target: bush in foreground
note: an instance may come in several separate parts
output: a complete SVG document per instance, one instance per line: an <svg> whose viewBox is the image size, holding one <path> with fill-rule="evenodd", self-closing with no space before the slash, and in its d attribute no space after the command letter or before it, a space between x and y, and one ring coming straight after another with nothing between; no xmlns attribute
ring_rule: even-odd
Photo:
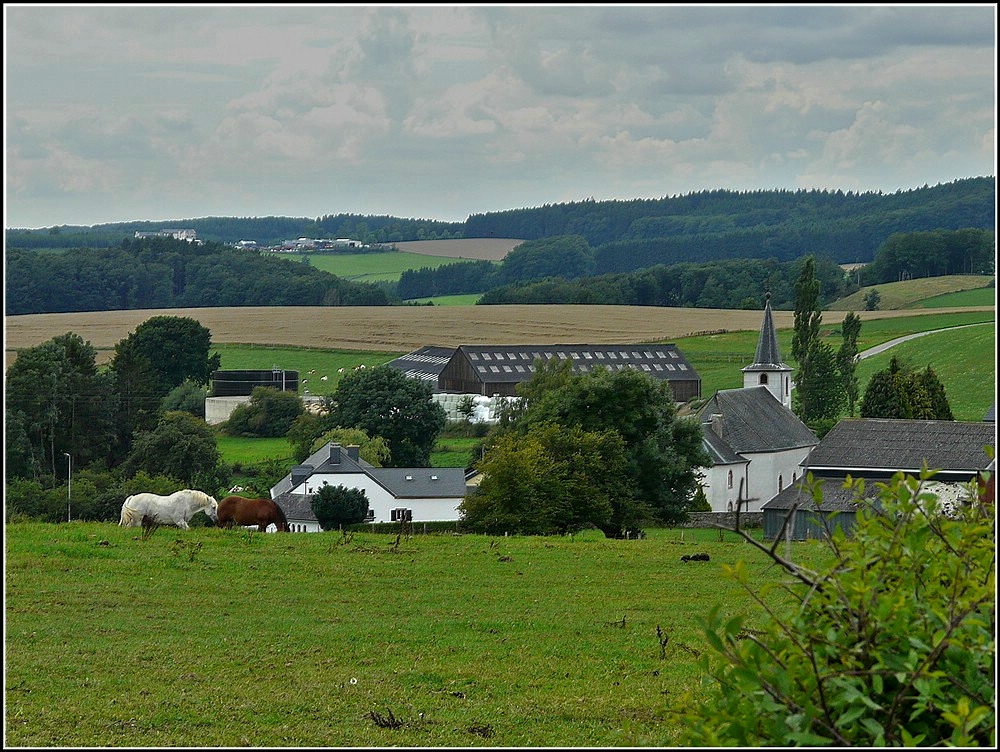
<svg viewBox="0 0 1000 752"><path fill-rule="evenodd" d="M859 523L850 540L838 528L828 541L832 563L823 571L811 571L777 555L778 541L769 548L754 543L794 578L787 588L796 606L790 615L772 606L766 592L750 592L748 570L742 563L727 569L769 614L769 626L760 633L742 629L742 617L727 619L717 607L701 623L713 652L702 657L709 697L690 692L677 713L681 737L670 744L697 746L995 746L995 531L992 502L979 487L965 507L944 515L937 498L923 487L934 474L924 470L919 479L899 474L881 488L879 504L859 510Z"/></svg>

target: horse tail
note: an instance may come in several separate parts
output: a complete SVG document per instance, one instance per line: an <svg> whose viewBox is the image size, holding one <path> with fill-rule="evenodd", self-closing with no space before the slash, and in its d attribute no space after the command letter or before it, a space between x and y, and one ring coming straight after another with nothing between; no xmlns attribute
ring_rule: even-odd
<svg viewBox="0 0 1000 752"><path fill-rule="evenodd" d="M129 506L129 502L132 500L133 496L126 497L126 499L122 507L120 517L119 526L131 526L133 511Z"/></svg>

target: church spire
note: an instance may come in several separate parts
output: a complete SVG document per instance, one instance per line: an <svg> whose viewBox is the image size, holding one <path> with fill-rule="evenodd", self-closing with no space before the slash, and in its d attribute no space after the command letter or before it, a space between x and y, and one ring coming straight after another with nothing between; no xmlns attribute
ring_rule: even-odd
<svg viewBox="0 0 1000 752"><path fill-rule="evenodd" d="M772 368L788 367L782 363L776 334L773 321L772 310L770 304L770 294L769 291L766 295L766 302L763 320L753 366L755 368L766 366Z"/></svg>
<svg viewBox="0 0 1000 752"><path fill-rule="evenodd" d="M780 352L770 304L770 292L766 296L764 315L755 357L754 363L742 369L744 376L744 388L763 386L767 387L774 397L791 410L791 367L781 360Z"/></svg>

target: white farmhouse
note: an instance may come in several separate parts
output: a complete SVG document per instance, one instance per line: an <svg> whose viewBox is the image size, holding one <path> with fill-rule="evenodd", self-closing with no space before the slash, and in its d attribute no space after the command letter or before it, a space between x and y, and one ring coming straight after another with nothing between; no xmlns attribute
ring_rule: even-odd
<svg viewBox="0 0 1000 752"><path fill-rule="evenodd" d="M359 458L359 446L344 446L330 442L312 455L301 465L294 466L289 474L270 490L271 497L283 508L292 532L319 532L321 528L311 508L312 497L324 486L328 485L363 490L369 502L369 522L424 521L456 521L460 519L459 506L466 496L465 471L461 468L378 468Z"/></svg>

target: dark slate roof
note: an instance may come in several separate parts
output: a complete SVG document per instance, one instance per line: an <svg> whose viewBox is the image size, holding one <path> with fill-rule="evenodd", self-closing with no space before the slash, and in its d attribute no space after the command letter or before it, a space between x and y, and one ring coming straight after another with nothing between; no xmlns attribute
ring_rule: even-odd
<svg viewBox="0 0 1000 752"><path fill-rule="evenodd" d="M389 362L388 365L402 371L408 376L432 383L436 388L440 374L455 352L455 348L426 346L400 357Z"/></svg>
<svg viewBox="0 0 1000 752"><path fill-rule="evenodd" d="M822 512L843 511L856 511L858 507L854 500L855 496L854 489L844 488L843 480L826 478L819 480L822 497L822 502L818 510ZM816 511L817 507L805 479L800 479L763 504L761 511L772 510L788 511L798 501L800 509ZM881 490L876 481L866 481L862 499L872 502L879 498Z"/></svg>
<svg viewBox="0 0 1000 752"><path fill-rule="evenodd" d="M757 371L792 370L790 366L782 361L779 348L770 302L770 292L766 297L766 302L763 321L753 364L742 369L744 372L751 371Z"/></svg>
<svg viewBox="0 0 1000 752"><path fill-rule="evenodd" d="M698 412L705 433L713 432L727 444L737 453L773 452L817 445L818 441L812 431L774 397L766 387L760 386L741 389L720 390ZM713 430L712 415L722 415L721 421L715 421Z"/></svg>
<svg viewBox="0 0 1000 752"><path fill-rule="evenodd" d="M713 465L748 464L748 460L737 453L730 445L711 430L709 425L703 425L703 446L713 461Z"/></svg>
<svg viewBox="0 0 1000 752"><path fill-rule="evenodd" d="M994 402L987 411L982 420L990 422L995 422L995 413L996 405Z"/></svg>
<svg viewBox="0 0 1000 752"><path fill-rule="evenodd" d="M292 471L272 488L272 498L284 498L295 495L290 493L301 481L293 482L293 476L309 477L315 474L353 474L364 473L373 479L397 498L450 498L465 497L466 491L465 468L377 468L362 459L353 459L346 448L329 442L312 455L301 465L293 467Z"/></svg>
<svg viewBox="0 0 1000 752"><path fill-rule="evenodd" d="M996 423L918 420L878 419L842 419L812 451L803 465L815 474L827 471L848 472L854 476L865 475L865 471L886 472L902 472L917 475L925 463L932 470L974 473L985 468L989 461L984 446L996 446Z"/></svg>
<svg viewBox="0 0 1000 752"><path fill-rule="evenodd" d="M629 344L615 345L554 344L550 345L461 345L457 351L470 362L484 382L520 382L532 379L535 359L549 360L555 358L561 360L572 359L574 373L587 372L598 366L603 366L611 371L634 368L662 380L700 380L700 376L675 344Z"/></svg>
<svg viewBox="0 0 1000 752"><path fill-rule="evenodd" d="M464 468L446 467L442 468L371 468L367 473L386 488L397 498L456 498L465 496L467 490Z"/></svg>
<svg viewBox="0 0 1000 752"><path fill-rule="evenodd" d="M273 500L282 508L288 520L318 521L312 509L311 502L311 496L303 494L282 493Z"/></svg>

